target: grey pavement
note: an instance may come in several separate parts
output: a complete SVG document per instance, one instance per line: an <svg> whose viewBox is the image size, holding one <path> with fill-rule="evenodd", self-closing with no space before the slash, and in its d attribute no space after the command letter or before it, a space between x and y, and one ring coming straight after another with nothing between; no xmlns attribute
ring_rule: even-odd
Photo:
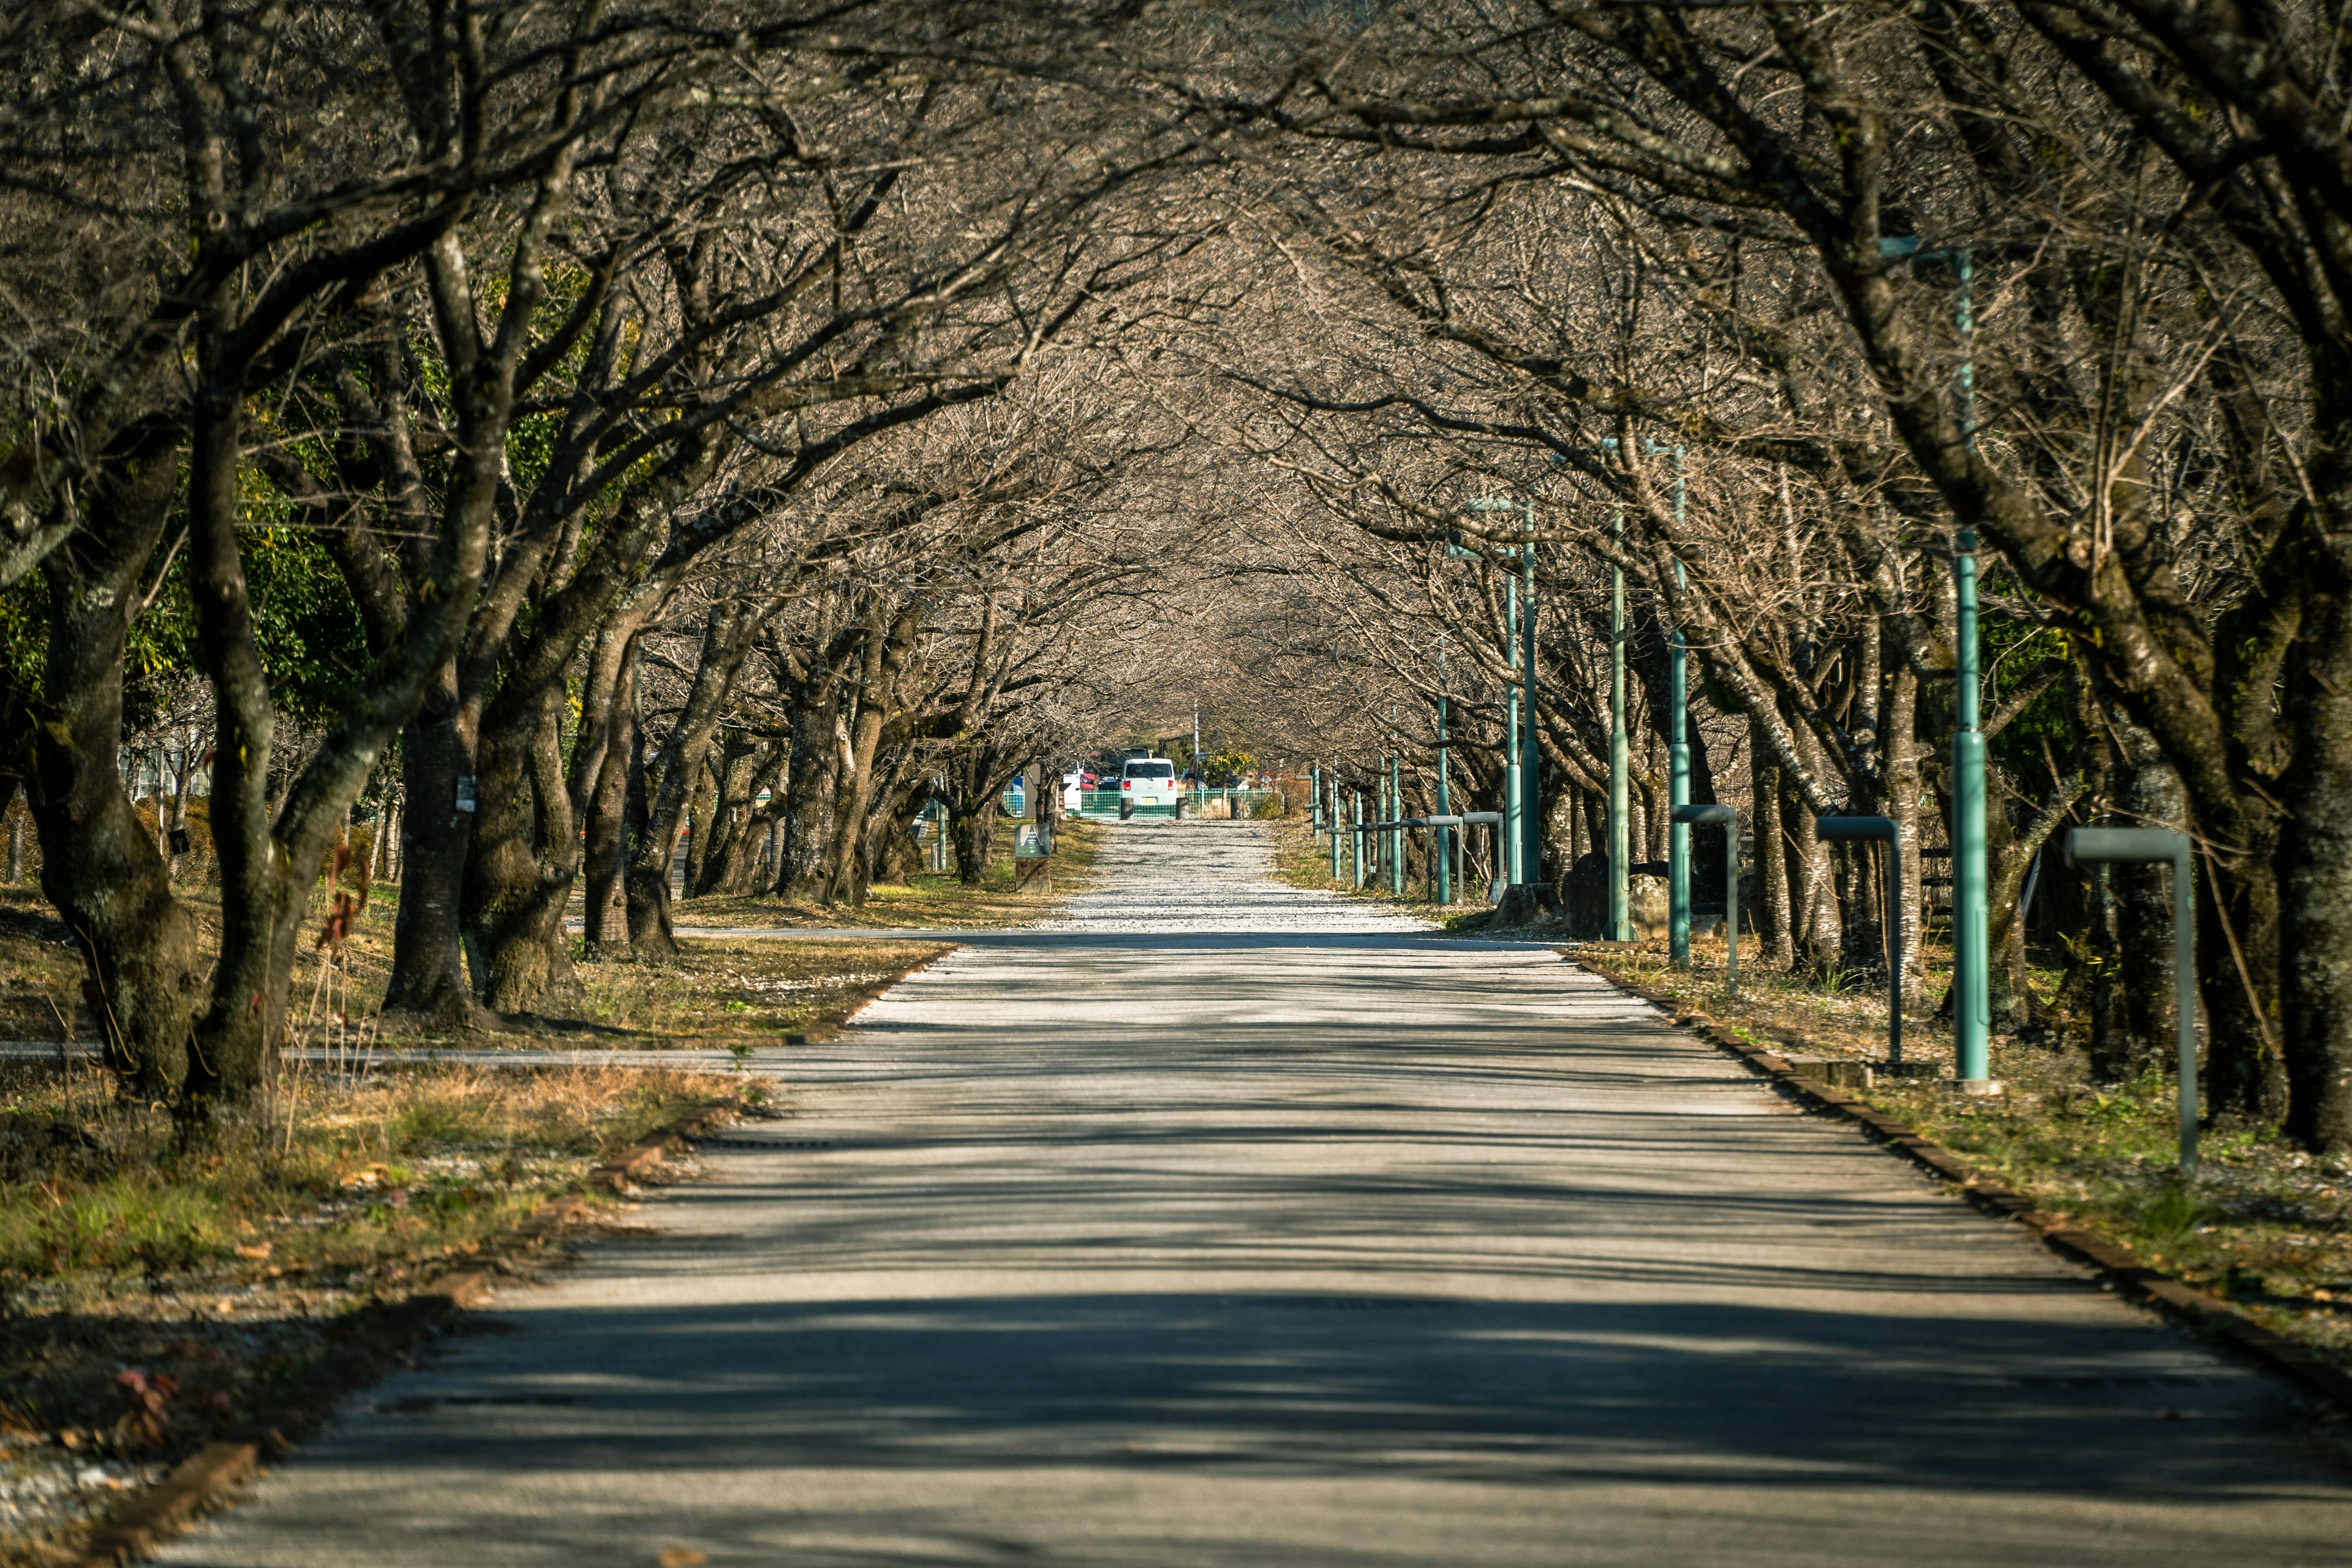
<svg viewBox="0 0 2352 1568"><path fill-rule="evenodd" d="M1547 950L1434 941L1394 915L1273 884L1249 824L1128 827L1104 858L1105 881L1034 942L966 947L893 989L837 1040L793 1053L788 1121L747 1127L703 1153L704 1180L643 1207L644 1236L604 1243L560 1283L501 1299L505 1331L453 1340L436 1363L384 1384L234 1510L165 1553L179 1564L647 1564L678 1548L721 1565L1204 1564L2341 1564L2352 1558L2352 1493L2278 1383L2221 1360L1835 1123L1802 1114L1738 1065Z"/></svg>

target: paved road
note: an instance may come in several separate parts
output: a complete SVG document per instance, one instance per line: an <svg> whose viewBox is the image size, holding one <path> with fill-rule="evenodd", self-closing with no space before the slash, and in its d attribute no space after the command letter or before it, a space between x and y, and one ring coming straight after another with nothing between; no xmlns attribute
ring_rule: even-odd
<svg viewBox="0 0 2352 1568"><path fill-rule="evenodd" d="M646 1206L650 1237L605 1245L563 1283L503 1303L514 1332L458 1340L439 1363L397 1380L169 1559L203 1564L645 1564L678 1547L719 1564L2343 1564L2352 1553L2352 1489L2302 1439L2279 1386L2213 1358L1837 1125L1799 1114L1737 1066L1546 951L1433 941L1395 918L1271 884L1253 825L1136 826L1056 933L958 952L893 991L843 1038L803 1055L795 1117L707 1152L708 1182Z"/></svg>

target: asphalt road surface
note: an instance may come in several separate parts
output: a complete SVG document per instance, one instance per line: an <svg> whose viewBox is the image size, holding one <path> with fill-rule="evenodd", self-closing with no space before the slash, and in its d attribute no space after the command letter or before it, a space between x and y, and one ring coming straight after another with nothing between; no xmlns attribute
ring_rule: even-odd
<svg viewBox="0 0 2352 1568"><path fill-rule="evenodd" d="M561 1283L501 1300L506 1331L453 1340L435 1363L385 1384L168 1560L217 1565L712 1564L2317 1564L2352 1562L2352 1489L2275 1381L2218 1359L1834 1122L1801 1114L1740 1067L1544 948L1433 940L1400 918L1273 883L1254 824L1133 825L1058 928L961 951L902 984L789 1071L795 1114L705 1152L705 1181L645 1206L647 1237L605 1243Z"/></svg>

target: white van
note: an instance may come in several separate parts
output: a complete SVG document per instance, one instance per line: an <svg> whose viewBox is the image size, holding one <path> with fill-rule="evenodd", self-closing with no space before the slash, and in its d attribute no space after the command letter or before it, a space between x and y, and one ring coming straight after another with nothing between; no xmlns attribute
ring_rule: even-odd
<svg viewBox="0 0 2352 1568"><path fill-rule="evenodd" d="M1165 759L1142 758L1127 761L1121 770L1119 815L1122 820L1128 819L1139 806L1148 806L1173 811L1179 807L1180 797L1173 763Z"/></svg>

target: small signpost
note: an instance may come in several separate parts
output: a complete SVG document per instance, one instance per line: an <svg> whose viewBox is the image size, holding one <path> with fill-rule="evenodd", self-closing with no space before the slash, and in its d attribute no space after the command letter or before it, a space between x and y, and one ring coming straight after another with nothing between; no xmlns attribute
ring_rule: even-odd
<svg viewBox="0 0 2352 1568"><path fill-rule="evenodd" d="M1738 981L1737 954L1739 917L1738 877L1738 813L1729 805L1684 804L1671 806L1671 820L1676 825L1718 825L1724 827L1726 864L1725 889L1727 967L1727 992L1736 994ZM1687 945L1687 897L1684 901L1685 949Z"/></svg>
<svg viewBox="0 0 2352 1568"><path fill-rule="evenodd" d="M1885 843L1888 860L1885 930L1889 985L1889 1068L1902 1068L1903 948L1900 912L1902 906L1900 858L1896 825L1885 816L1827 816L1816 818L1816 839L1826 842L1880 841Z"/></svg>

